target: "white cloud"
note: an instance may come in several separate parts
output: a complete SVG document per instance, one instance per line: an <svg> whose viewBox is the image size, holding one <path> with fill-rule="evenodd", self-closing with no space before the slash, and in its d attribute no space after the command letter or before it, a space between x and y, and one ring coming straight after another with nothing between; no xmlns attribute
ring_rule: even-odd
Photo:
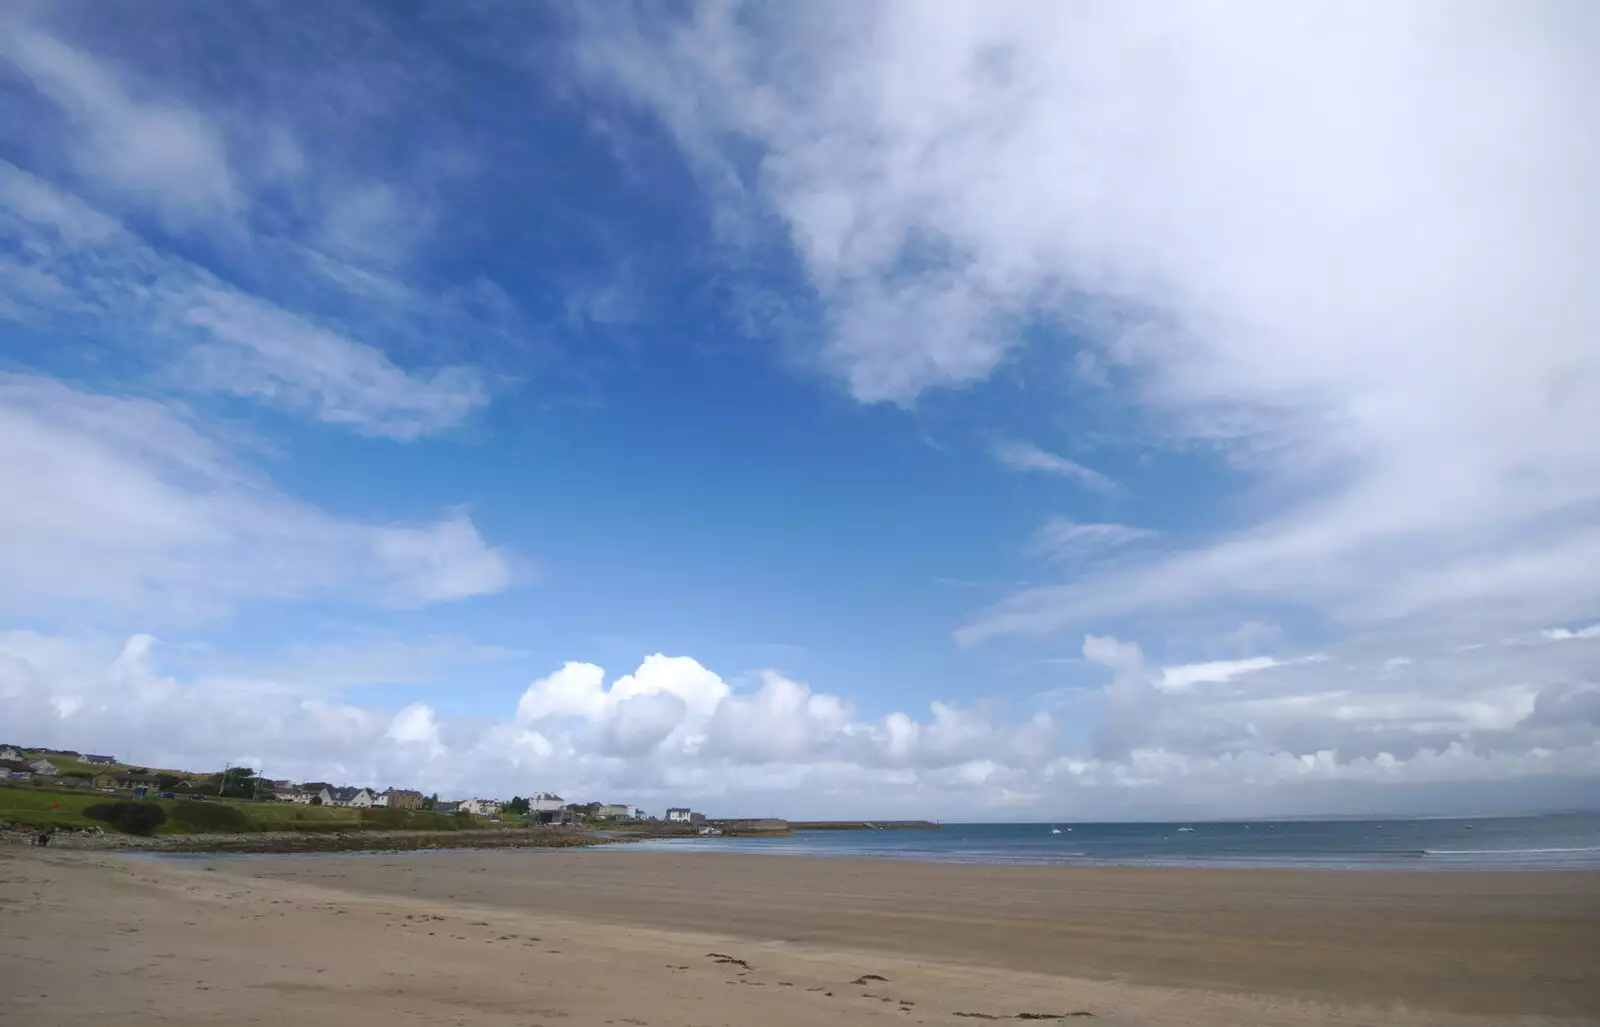
<svg viewBox="0 0 1600 1027"><path fill-rule="evenodd" d="M365 524L341 519L285 495L249 469L233 450L204 434L181 410L150 401L84 393L46 379L0 375L0 479L28 484L12 490L0 508L0 604L14 613L36 614L41 608L130 611L152 618L211 616L251 597L284 599L336 595L409 606L499 591L511 582L507 554L486 545L464 512L431 524Z"/></svg>
<svg viewBox="0 0 1600 1027"><path fill-rule="evenodd" d="M230 220L240 212L244 201L231 169L222 135L200 112L179 102L136 100L106 68L82 52L13 18L0 20L0 57L12 63L76 130L64 134L78 174L136 206L154 209L171 227L188 227L198 221Z"/></svg>
<svg viewBox="0 0 1600 1027"><path fill-rule="evenodd" d="M196 265L147 245L113 218L9 164L0 161L0 235L14 247L13 270L26 270L26 276L8 276L0 286L1 312L27 323L48 324L60 320L111 336L106 341L160 367L163 384L188 392L217 391L245 397L368 434L408 439L454 427L488 400L479 372L463 365L412 371L398 366L380 349L321 326L265 300L234 289Z"/></svg>
<svg viewBox="0 0 1600 1027"><path fill-rule="evenodd" d="M303 221L313 260L328 254L341 260L389 268L406 261L433 229L435 213L422 188L364 178L352 172L325 138L309 148L295 130L312 126L280 122L286 114L313 125L332 112L292 108L292 90L265 67L250 69L276 96L263 110L241 109L241 95L217 95L209 78L194 82L187 91L174 82L173 68L140 67L137 61L115 62L76 46L14 12L0 21L0 61L9 62L34 89L21 103L35 156L65 158L84 194L135 217L153 214L167 232L185 234L214 249L232 249L248 262L258 258L270 236ZM321 90L338 92L341 137L361 130L359 95L371 92L352 63L340 81L320 80Z"/></svg>
<svg viewBox="0 0 1600 1027"><path fill-rule="evenodd" d="M1263 656L1183 665L1163 668L1158 683L1161 689L1167 691L1185 691L1197 684L1213 682L1226 682L1240 675L1282 665L1280 661L1271 657Z"/></svg>
<svg viewBox="0 0 1600 1027"><path fill-rule="evenodd" d="M731 691L723 680L691 658L656 654L646 658L636 672L621 677L607 689L603 669L593 664L570 661L554 674L533 683L518 701L517 722L526 725L536 725L569 718L597 721L608 719L621 703L636 697L666 694L681 699L683 715L708 716Z"/></svg>
<svg viewBox="0 0 1600 1027"><path fill-rule="evenodd" d="M1132 776L1151 786L1178 787L1177 776L1198 772L1215 779L1232 771L1238 788L1248 790L1311 778L1354 785L1382 780L1400 784L1429 780L1517 778L1543 765L1590 777L1600 774L1600 730L1592 714L1600 675L1600 648L1563 652L1559 646L1532 653L1520 645L1485 646L1468 653L1446 651L1403 664L1354 651L1340 659L1264 657L1151 670L1135 645L1093 638L1085 644L1085 655L1114 669L1115 680L1089 702L1102 716L1093 751L1111 764L1078 772ZM1551 716L1556 709L1578 713L1576 717Z"/></svg>
<svg viewBox="0 0 1600 1027"><path fill-rule="evenodd" d="M323 422L347 425L365 433L407 439L458 424L488 398L477 371L463 367L447 367L431 372L408 372L395 365L378 349L322 329L273 305L227 290L202 286L170 305L187 323L203 330L203 340L188 350L177 372L186 388L210 388L305 412Z"/></svg>
<svg viewBox="0 0 1600 1027"><path fill-rule="evenodd" d="M412 703L396 713L385 734L386 738L428 758L438 758L446 752L440 736L440 730L435 711L425 703Z"/></svg>
<svg viewBox="0 0 1600 1027"><path fill-rule="evenodd" d="M1540 634L1545 638L1552 641L1559 641L1575 639L1583 639L1600 638L1600 622L1583 628L1576 629L1562 628L1544 629Z"/></svg>
<svg viewBox="0 0 1600 1027"><path fill-rule="evenodd" d="M1103 474L1060 455L1044 450L1030 442L1014 440L1001 440L992 446L991 453L995 460L1006 468L1021 472L1035 472L1071 478L1086 487L1098 490L1107 490L1115 487L1115 483Z"/></svg>
<svg viewBox="0 0 1600 1027"><path fill-rule="evenodd" d="M1156 533L1150 530L1116 523L1081 523L1056 515L1045 522L1035 533L1030 541L1030 548L1035 554L1063 561L1081 560L1094 554L1155 537Z"/></svg>
<svg viewBox="0 0 1600 1027"><path fill-rule="evenodd" d="M269 677L181 678L160 671L169 649L147 636L116 640L0 632L0 716L9 740L110 751L143 763L201 769L227 761L250 763L271 775L506 796L551 788L572 799L609 799L662 807L690 802L724 812L808 816L1060 817L1305 811L1400 810L1423 788L1445 805L1481 808L1485 781L1501 782L1500 802L1540 807L1580 793L1600 775L1600 640L1541 646L1531 666L1508 646L1430 656L1392 672L1378 688L1361 687L1380 661L1280 661L1177 670L1207 687L1171 689L1136 645L1100 635L1084 639L1084 654L1112 671L1109 685L1080 699L1100 716L1092 737L1080 745L1058 715L1043 712L1015 721L994 707L932 703L921 720L903 712L863 720L850 701L767 671L740 689L691 658L654 655L609 685L600 667L572 662L480 717L447 716L422 701L392 709L354 704L336 692ZM1427 688L1393 675L1430 677Z"/></svg>
<svg viewBox="0 0 1600 1027"><path fill-rule="evenodd" d="M252 110L250 93L221 95L185 77L188 70L113 61L44 28L45 11L29 20L20 9L0 19L0 68L8 61L30 87L18 92L13 126L27 143L10 156L30 170L0 162L0 316L19 322L71 352L88 340L117 355L119 381L239 396L368 434L406 439L454 428L488 400L484 375L472 365L431 366L441 355L516 339L523 325L515 304L501 290L492 311L479 299L498 288L487 280L425 284L398 277L437 221L436 175L406 168L395 182L366 178L352 167L342 144L367 127L358 98L371 87L346 71L337 112L288 103L291 88L266 66L237 69L278 97L269 109ZM427 147L423 163L442 167L465 159L454 147ZM56 366L41 355L34 366Z"/></svg>
<svg viewBox="0 0 1600 1027"><path fill-rule="evenodd" d="M393 186L382 183L368 183L331 190L324 204L326 208L317 238L318 245L326 251L365 265L389 266L402 262L413 253L432 227L429 210L414 199L405 197Z"/></svg>
<svg viewBox="0 0 1600 1027"><path fill-rule="evenodd" d="M819 752L839 743L852 724L854 712L837 696L813 693L808 687L770 671L762 674L762 686L751 696L730 695L718 703L708 727L704 752L744 763L784 763L813 760Z"/></svg>
<svg viewBox="0 0 1600 1027"><path fill-rule="evenodd" d="M1017 594L975 617L959 638L1074 632L1114 619L1229 608L1236 616L1278 615L1285 604L1349 629L1404 622L1490 637L1600 612L1600 537L1592 516L1600 497L1600 294L1590 287L1600 260L1600 138L1588 99L1598 91L1595 20L1563 4L1462 9L1444 1L1370 6L1065 4L1020 1L966 5L814 3L762 10L704 4L689 18L629 27L593 22L582 55L587 72L657 111L702 175L722 218L784 225L824 307L824 357L862 401L897 400L983 378L1022 340L1060 335L1061 364L1088 361L1156 439L1227 461L1256 489L1229 508L1261 513L1194 549L1169 551Z"/></svg>

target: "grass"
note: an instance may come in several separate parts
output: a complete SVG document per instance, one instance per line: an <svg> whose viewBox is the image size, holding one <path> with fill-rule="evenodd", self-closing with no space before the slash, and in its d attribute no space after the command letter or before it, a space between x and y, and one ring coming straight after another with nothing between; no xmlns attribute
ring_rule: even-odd
<svg viewBox="0 0 1600 1027"><path fill-rule="evenodd" d="M157 834L247 833L270 831L296 831L310 833L369 831L450 831L503 826L464 814L456 815L417 810L357 809L284 803L223 800L143 799L163 806L169 818ZM83 815L83 809L98 803L129 799L126 795L113 796L91 790L53 790L0 783L0 821L36 827L90 827L97 824Z"/></svg>
<svg viewBox="0 0 1600 1027"><path fill-rule="evenodd" d="M25 787L8 785L0 787L0 820L41 828L53 826L85 827L95 823L82 815L82 809L108 798L100 793L88 792L82 794L50 791ZM51 805L59 803L59 809L53 809Z"/></svg>

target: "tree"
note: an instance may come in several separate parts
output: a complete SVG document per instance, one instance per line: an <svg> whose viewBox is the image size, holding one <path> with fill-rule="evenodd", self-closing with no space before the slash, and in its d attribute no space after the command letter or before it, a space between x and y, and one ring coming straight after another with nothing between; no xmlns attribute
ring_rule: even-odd
<svg viewBox="0 0 1600 1027"><path fill-rule="evenodd" d="M258 781L255 770L247 767L233 767L226 770L223 776L220 793L224 797L252 799L257 797Z"/></svg>
<svg viewBox="0 0 1600 1027"><path fill-rule="evenodd" d="M509 802L503 803L501 809L503 813L509 813L519 815L525 815L530 811L531 805L529 799L518 796L514 796Z"/></svg>
<svg viewBox="0 0 1600 1027"><path fill-rule="evenodd" d="M320 806L324 803L320 792L311 797L309 804L315 806Z"/></svg>
<svg viewBox="0 0 1600 1027"><path fill-rule="evenodd" d="M435 793L423 799L422 806L424 810L432 811L436 809L438 802L438 795Z"/></svg>

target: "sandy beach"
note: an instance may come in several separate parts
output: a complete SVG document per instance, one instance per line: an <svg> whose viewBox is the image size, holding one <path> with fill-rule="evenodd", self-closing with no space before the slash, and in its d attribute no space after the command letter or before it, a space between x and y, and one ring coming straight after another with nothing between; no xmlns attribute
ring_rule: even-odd
<svg viewBox="0 0 1600 1027"><path fill-rule="evenodd" d="M943 1024L1044 1019L1117 1025L1506 1024L1600 1022L1600 875L1585 873L1400 873L963 866L603 849L352 856L155 859L98 853L0 849L0 1019L20 1024L474 1024L787 1025L889 1022Z"/></svg>

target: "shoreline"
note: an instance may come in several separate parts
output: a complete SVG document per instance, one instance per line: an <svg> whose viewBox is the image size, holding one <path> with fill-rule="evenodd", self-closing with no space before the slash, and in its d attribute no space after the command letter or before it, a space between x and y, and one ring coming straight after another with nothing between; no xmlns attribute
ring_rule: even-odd
<svg viewBox="0 0 1600 1027"><path fill-rule="evenodd" d="M596 834L546 829L486 828L477 830L425 831L393 830L179 834L141 836L128 834L75 832L54 834L47 851L137 852L154 855L205 854L268 855L302 853L382 854L387 852L444 850L489 851L511 848L561 849L616 844L629 839ZM28 834L7 831L6 845L18 848L28 847Z"/></svg>
<svg viewBox="0 0 1600 1027"><path fill-rule="evenodd" d="M1600 861L1561 863L1479 861L1420 851L1357 857L1315 856L1117 858L1074 855L1041 858L891 850L785 848L781 840L770 846L750 843L768 840L763 835L698 838L646 833L577 831L557 829L484 828L476 830L436 831L264 832L137 836L113 833L76 832L55 834L48 851L83 851L161 855L232 855L265 857L296 854L368 856L407 852L471 853L518 849L560 849L611 847L672 857L751 858L823 862L970 867L1048 868L1066 871L1092 870L1374 874L1527 874L1600 872ZM0 846L28 848L28 835L20 832L0 833Z"/></svg>
<svg viewBox="0 0 1600 1027"><path fill-rule="evenodd" d="M689 824L612 822L576 827L478 823L323 822L200 829L168 823L159 833L145 837L62 826L51 844L58 849L107 849L186 853L225 852L245 854L547 848L607 845L677 856L736 855L914 864L1157 869L1334 870L1347 873L1402 871L1412 873L1600 871L1600 817L1577 815L1568 817L1504 818L1502 827L1460 822L1460 830L1415 827L1404 822L1382 822L1352 831L1318 822L1297 828L1250 830L1250 825L1170 829L1163 825L1078 825L1078 832L1035 825L948 825L946 830L915 830L912 821L893 822L899 829L872 830L867 821L793 822L800 830L790 834L786 821L727 821L722 824L763 830L735 830L717 837L698 836ZM0 830L0 846L27 844L31 831Z"/></svg>

